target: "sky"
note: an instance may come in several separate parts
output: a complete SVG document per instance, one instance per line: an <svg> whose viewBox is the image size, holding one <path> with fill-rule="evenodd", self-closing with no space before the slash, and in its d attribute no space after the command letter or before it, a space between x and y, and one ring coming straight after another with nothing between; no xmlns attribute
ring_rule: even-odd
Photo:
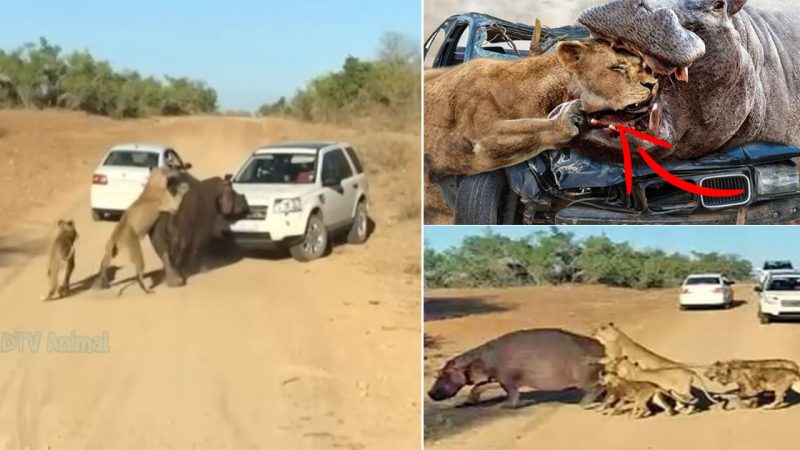
<svg viewBox="0 0 800 450"><path fill-rule="evenodd" d="M797 268L800 264L800 226L649 226L580 226L560 227L560 231L568 231L574 233L578 239L604 234L616 242L628 241L636 249L660 249L670 253L677 252L688 254L692 251L707 252L733 253L749 260L754 268L762 265L765 259L792 261ZM424 233L426 243L430 248L441 250L459 245L465 236L483 234L487 226L427 226ZM512 238L525 237L536 231L549 231L549 226L518 226L514 227L492 227L493 231Z"/></svg>
<svg viewBox="0 0 800 450"><path fill-rule="evenodd" d="M186 76L204 81L217 90L219 108L254 110L263 103L275 101L282 96L290 97L314 77L339 69L348 55L363 58L375 57L381 34L391 31L405 33L417 44L420 40L421 9L419 0L204 0L122 0L110 1L88 0L2 0L3 25L0 34L0 49L13 49L26 42L37 41L41 35L66 50L89 50L96 58L109 60L115 69L131 69L147 75Z"/></svg>

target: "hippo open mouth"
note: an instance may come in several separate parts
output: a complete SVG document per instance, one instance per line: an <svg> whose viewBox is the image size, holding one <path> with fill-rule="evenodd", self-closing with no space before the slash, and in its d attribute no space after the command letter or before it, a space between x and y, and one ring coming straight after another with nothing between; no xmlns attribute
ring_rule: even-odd
<svg viewBox="0 0 800 450"><path fill-rule="evenodd" d="M606 4L590 7L581 14L578 21L589 29L594 36L611 44L613 48L624 50L640 57L643 61L645 66L659 76L674 76L677 80L688 81L689 67L705 55L705 43L696 33L684 27L675 12L670 9L654 7L648 0L633 1L629 0L614 0Z"/></svg>

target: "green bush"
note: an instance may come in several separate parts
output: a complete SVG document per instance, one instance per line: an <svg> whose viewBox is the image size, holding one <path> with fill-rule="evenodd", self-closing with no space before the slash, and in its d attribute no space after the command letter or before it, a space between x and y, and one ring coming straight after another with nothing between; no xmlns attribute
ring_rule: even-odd
<svg viewBox="0 0 800 450"><path fill-rule="evenodd" d="M513 239L499 235L488 229L484 234L465 238L460 247L437 252L425 246L425 282L427 287L453 287L506 286L536 283L597 283L612 286L640 288L657 288L678 286L688 274L703 272L721 272L735 280L749 280L752 268L750 263L737 255L713 253L668 254L660 250L636 250L626 242L615 242L603 235L589 237L581 241L576 241L573 233L563 232L553 226L549 232L540 232L525 238ZM507 268L498 266L498 262L510 259L520 263L531 274L530 278L518 277Z"/></svg>
<svg viewBox="0 0 800 450"><path fill-rule="evenodd" d="M388 33L382 38L377 60L366 61L350 56L345 60L341 70L315 78L288 100L282 97L274 103L262 105L258 111L259 116L286 115L310 121L341 123L369 117L389 120L399 124L418 123L420 115L420 97L421 91L418 49L398 33Z"/></svg>
<svg viewBox="0 0 800 450"><path fill-rule="evenodd" d="M0 108L41 108L56 107L115 117L141 117L151 115L181 115L216 112L217 106L217 95L215 90L200 82L183 77L179 78L167 77L162 81L152 77L143 77L135 71L115 72L107 61L96 60L88 51L77 51L63 56L60 47L52 45L43 37L36 43L29 43L9 52L0 50Z"/></svg>

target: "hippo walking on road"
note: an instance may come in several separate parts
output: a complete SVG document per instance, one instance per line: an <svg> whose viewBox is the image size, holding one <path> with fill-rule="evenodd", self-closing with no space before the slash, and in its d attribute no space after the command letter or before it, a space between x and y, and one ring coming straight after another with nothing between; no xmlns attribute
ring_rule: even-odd
<svg viewBox="0 0 800 450"><path fill-rule="evenodd" d="M599 381L600 366L589 362L604 357L604 346L592 338L557 329L532 329L513 332L497 338L455 357L446 363L428 394L436 402L455 396L466 385L474 385L467 400L473 404L477 403L482 392L498 383L507 393L507 405L514 408L519 405L520 387L546 391L559 391L572 388L581 388L585 393L581 405L594 400L600 390Z"/></svg>

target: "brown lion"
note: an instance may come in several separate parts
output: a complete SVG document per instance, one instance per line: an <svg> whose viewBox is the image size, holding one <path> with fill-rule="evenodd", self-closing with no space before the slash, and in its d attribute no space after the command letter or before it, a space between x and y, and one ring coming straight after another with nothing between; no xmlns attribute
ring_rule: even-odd
<svg viewBox="0 0 800 450"><path fill-rule="evenodd" d="M591 40L560 43L555 52L512 61L486 58L478 58L452 68L426 70L424 108L424 149L427 173L434 179L449 175L469 175L513 165L531 158L545 150L559 148L576 136L585 121L584 113L626 109L650 100L657 80L644 68L640 59L628 54L615 52L608 45ZM550 112L571 99L581 99L567 104L551 118L546 118Z"/></svg>

